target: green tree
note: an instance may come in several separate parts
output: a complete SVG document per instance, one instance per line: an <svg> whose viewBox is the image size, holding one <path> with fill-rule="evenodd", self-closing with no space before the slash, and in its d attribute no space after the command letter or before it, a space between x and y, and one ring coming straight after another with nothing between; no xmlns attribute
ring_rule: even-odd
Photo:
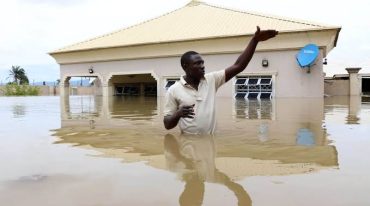
<svg viewBox="0 0 370 206"><path fill-rule="evenodd" d="M19 85L20 84L29 84L29 81L24 69L19 66L12 66L12 68L13 69L9 70L9 77L13 79L13 82Z"/></svg>

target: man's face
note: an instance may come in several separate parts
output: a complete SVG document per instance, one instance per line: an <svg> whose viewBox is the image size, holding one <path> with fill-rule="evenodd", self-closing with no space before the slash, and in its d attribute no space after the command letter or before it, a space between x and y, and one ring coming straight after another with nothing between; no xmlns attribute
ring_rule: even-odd
<svg viewBox="0 0 370 206"><path fill-rule="evenodd" d="M198 54L194 54L196 55L191 55L191 56L188 63L185 68L186 75L196 79L201 79L204 77L205 71L204 65L204 61L200 55Z"/></svg>

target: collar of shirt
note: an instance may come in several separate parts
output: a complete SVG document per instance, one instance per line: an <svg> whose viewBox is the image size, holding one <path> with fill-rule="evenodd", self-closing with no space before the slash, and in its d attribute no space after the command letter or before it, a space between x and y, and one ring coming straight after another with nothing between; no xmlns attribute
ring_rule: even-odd
<svg viewBox="0 0 370 206"><path fill-rule="evenodd" d="M194 89L190 84L188 84L184 78L184 76L181 76L180 79L180 83L185 87L191 88ZM201 79L199 85L204 82L203 81L206 83L207 82L205 77Z"/></svg>

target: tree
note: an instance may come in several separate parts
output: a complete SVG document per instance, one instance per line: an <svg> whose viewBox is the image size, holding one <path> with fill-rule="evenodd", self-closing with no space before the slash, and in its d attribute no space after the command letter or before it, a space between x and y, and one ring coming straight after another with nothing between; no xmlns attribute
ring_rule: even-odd
<svg viewBox="0 0 370 206"><path fill-rule="evenodd" d="M13 69L9 70L9 77L13 79L13 82L19 85L20 84L29 84L29 81L24 69L19 66L12 66L12 68Z"/></svg>

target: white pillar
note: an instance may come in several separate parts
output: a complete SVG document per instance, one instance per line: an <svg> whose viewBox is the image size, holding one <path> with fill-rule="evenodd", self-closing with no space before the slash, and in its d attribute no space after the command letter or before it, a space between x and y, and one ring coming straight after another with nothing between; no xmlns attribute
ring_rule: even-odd
<svg viewBox="0 0 370 206"><path fill-rule="evenodd" d="M69 94L69 89L70 85L69 83L70 77L65 78L64 81L61 77L61 81L59 87L60 93L60 97L64 97L67 96L68 98Z"/></svg>
<svg viewBox="0 0 370 206"><path fill-rule="evenodd" d="M103 83L102 88L102 94L103 98L108 97L110 92L109 91L110 88L108 84Z"/></svg>
<svg viewBox="0 0 370 206"><path fill-rule="evenodd" d="M64 121L70 119L68 118L70 114L70 107L69 96L67 95L61 95L60 98L60 108L61 118L62 126L63 128L63 123Z"/></svg>
<svg viewBox="0 0 370 206"><path fill-rule="evenodd" d="M356 95L354 96L360 96L361 94L361 79L359 77L358 73L361 68L346 68L346 69L349 74L350 88L350 96Z"/></svg>

